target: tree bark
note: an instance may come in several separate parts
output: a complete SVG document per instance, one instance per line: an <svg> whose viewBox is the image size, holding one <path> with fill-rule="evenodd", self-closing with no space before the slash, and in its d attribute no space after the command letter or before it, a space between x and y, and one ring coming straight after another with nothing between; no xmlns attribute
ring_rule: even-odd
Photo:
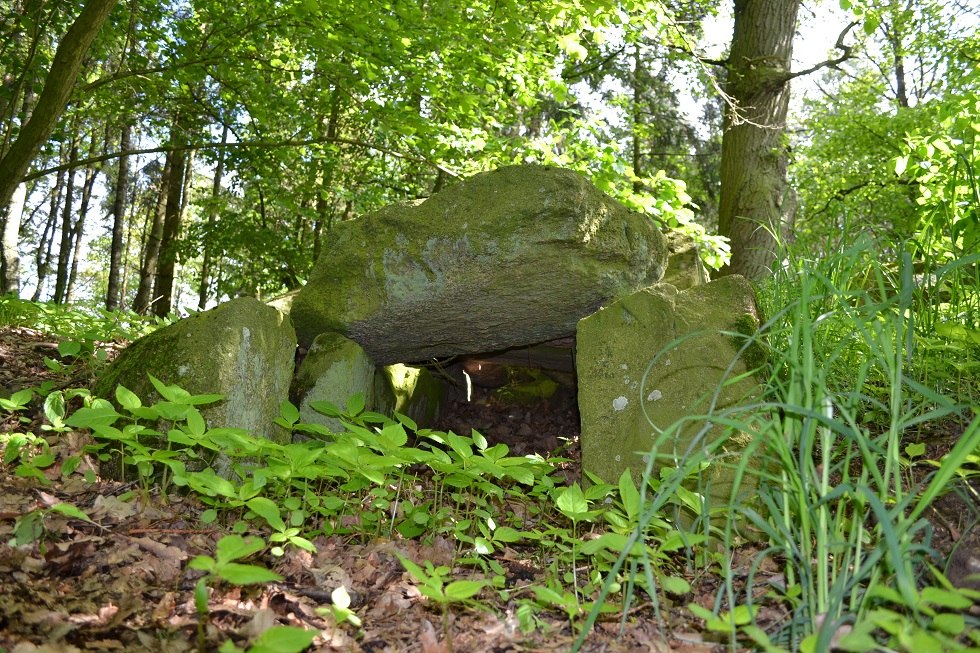
<svg viewBox="0 0 980 653"><path fill-rule="evenodd" d="M719 231L731 240L732 254L731 262L720 274L739 274L756 281L770 274L776 262L778 242L789 234L795 211L795 197L787 182L788 156L785 127L790 92L789 83L793 40L800 0L735 0L735 21L725 89L733 106L728 106L725 114L722 150Z"/></svg>
<svg viewBox="0 0 980 653"><path fill-rule="evenodd" d="M154 296L153 313L164 318L172 309L173 291L177 254L177 248L182 212L182 198L184 194L185 175L187 171L187 150L178 150L174 155L170 173L170 177L160 244L159 257L154 287Z"/></svg>
<svg viewBox="0 0 980 653"><path fill-rule="evenodd" d="M110 262L105 304L108 311L116 310L120 306L122 297L121 286L121 279L123 275L122 263L125 231L127 200L129 184L129 156L122 156L120 160L116 180L112 210L113 221L110 251ZM120 139L120 150L126 152L131 146L131 138L132 126L127 123L122 128Z"/></svg>
<svg viewBox="0 0 980 653"><path fill-rule="evenodd" d="M68 268L71 249L72 220L73 212L75 171L73 170L68 173L61 225L61 233L56 272L55 288L53 302L57 304L63 303L68 277ZM72 142L69 158L69 163L78 159L78 149L77 142Z"/></svg>
<svg viewBox="0 0 980 653"><path fill-rule="evenodd" d="M59 43L42 90L30 118L23 125L16 139L0 160L0 210L6 210L6 222L17 221L18 231L20 214L9 210L13 194L21 182L39 148L50 136L70 97L87 50L118 0L88 0L79 15Z"/></svg>
<svg viewBox="0 0 980 653"><path fill-rule="evenodd" d="M208 213L207 228L203 245L201 276L198 297L198 310L204 310L209 296L211 271L212 249L209 243L217 220L218 210L218 201L220 196L222 179L224 172L225 150L221 148L219 151L212 184L211 203ZM222 134L222 144L227 142L229 130L225 124Z"/></svg>
<svg viewBox="0 0 980 653"><path fill-rule="evenodd" d="M82 195L77 218L72 229L72 248L70 268L64 299L64 303L69 304L73 303L77 279L79 263L81 257L85 226L94 186L99 170L95 167L91 167L86 170L82 190ZM96 149L96 139L92 138L90 148L93 155ZM108 149L108 142L104 142L104 149Z"/></svg>
<svg viewBox="0 0 980 653"><path fill-rule="evenodd" d="M0 243L0 294L9 294L18 295L20 284L19 231L23 218L28 191L26 182L22 181L17 186L6 209L0 206L0 221L3 225ZM30 84L24 84L22 108L22 123L29 121L32 115L36 97ZM4 134L4 140L0 152L4 151L10 128Z"/></svg>
<svg viewBox="0 0 980 653"><path fill-rule="evenodd" d="M133 311L139 314L146 314L151 304L151 293L154 286L155 276L158 265L164 218L171 174L173 153L167 156L161 175L156 205L153 210L143 250L139 282L133 304Z"/></svg>

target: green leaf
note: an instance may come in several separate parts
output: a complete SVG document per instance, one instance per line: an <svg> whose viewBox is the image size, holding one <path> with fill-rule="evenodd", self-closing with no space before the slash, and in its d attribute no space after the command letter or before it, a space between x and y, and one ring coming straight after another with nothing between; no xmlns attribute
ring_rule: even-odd
<svg viewBox="0 0 980 653"><path fill-rule="evenodd" d="M63 502L61 503L56 503L50 507L50 511L62 514L69 517L85 521L90 523L94 523L92 519L83 511L72 504Z"/></svg>
<svg viewBox="0 0 980 653"><path fill-rule="evenodd" d="M511 527L505 526L499 526L494 531L492 536L493 542L498 542L509 543L518 542L524 539L522 533Z"/></svg>
<svg viewBox="0 0 980 653"><path fill-rule="evenodd" d="M281 576L272 571L259 566L247 564L233 563L218 565L216 572L219 577L228 582L237 585L243 585L278 581L283 579Z"/></svg>
<svg viewBox="0 0 980 653"><path fill-rule="evenodd" d="M321 400L319 401L311 401L309 405L314 410L328 417L335 418L343 417L342 411L335 405L330 402Z"/></svg>
<svg viewBox="0 0 980 653"><path fill-rule="evenodd" d="M287 400L285 400L280 405L280 417L288 424L294 424L299 420L300 416L299 410L294 404Z"/></svg>
<svg viewBox="0 0 980 653"><path fill-rule="evenodd" d="M219 540L217 544L216 553L217 560L222 563L231 561L247 557L263 549L266 544L256 536L245 538L239 535L226 535Z"/></svg>
<svg viewBox="0 0 980 653"><path fill-rule="evenodd" d="M923 455L926 451L926 447L924 443L910 443L905 447L905 451L906 455L910 458L915 458Z"/></svg>
<svg viewBox="0 0 980 653"><path fill-rule="evenodd" d="M347 404L347 411L350 416L354 417L364 411L365 407L365 399L362 393L356 393L349 398Z"/></svg>
<svg viewBox="0 0 980 653"><path fill-rule="evenodd" d="M248 650L249 653L298 653L305 650L310 646L318 633L316 630L307 630L302 628L290 626L274 626L265 631L259 636Z"/></svg>
<svg viewBox="0 0 980 653"><path fill-rule="evenodd" d="M894 169L896 175L900 176L906 171L909 161L909 156L905 155L896 159Z"/></svg>
<svg viewBox="0 0 980 653"><path fill-rule="evenodd" d="M257 514L265 519L268 524L278 531L282 531L286 529L286 525L282 519L279 507L270 499L263 497L254 497L246 502L247 507Z"/></svg>
<svg viewBox="0 0 980 653"><path fill-rule="evenodd" d="M926 587L921 592L921 599L923 602L933 606L938 606L955 610L964 610L969 608L973 605L973 601L958 591L954 590L948 590L936 587Z"/></svg>
<svg viewBox="0 0 980 653"><path fill-rule="evenodd" d="M164 383L151 374L147 374L149 379L161 397L168 401L176 403L181 403L189 397L190 393L177 386L168 385Z"/></svg>
<svg viewBox="0 0 980 653"><path fill-rule="evenodd" d="M131 412L142 407L142 402L138 395L121 385L118 385L115 390L115 395L116 399L123 408Z"/></svg>
<svg viewBox="0 0 980 653"><path fill-rule="evenodd" d="M60 356L63 357L75 357L82 351L82 344L76 341L66 341L58 344L57 348Z"/></svg>
<svg viewBox="0 0 980 653"><path fill-rule="evenodd" d="M625 469L618 482L620 497L628 518L632 522L638 519L640 512L640 495L634 483L629 469Z"/></svg>
<svg viewBox="0 0 980 653"><path fill-rule="evenodd" d="M688 581L684 578L673 576L663 576L659 578L659 582L666 592L676 595L686 595L691 591L691 587Z"/></svg>
<svg viewBox="0 0 980 653"><path fill-rule="evenodd" d="M449 583L445 588L444 592L446 597L451 601L464 601L474 596L490 584L487 580L461 580Z"/></svg>
<svg viewBox="0 0 980 653"><path fill-rule="evenodd" d="M213 572L217 565L216 561L209 556L201 555L194 558L188 562L187 567L190 569L208 572Z"/></svg>
<svg viewBox="0 0 980 653"><path fill-rule="evenodd" d="M66 404L64 394L60 391L56 391L47 395L45 399L43 408L46 419L52 424L59 427L63 422L66 410Z"/></svg>
<svg viewBox="0 0 980 653"><path fill-rule="evenodd" d="M121 415L107 402L101 406L83 407L75 411L65 422L69 426L76 428L84 428L93 429L94 426L111 426Z"/></svg>
<svg viewBox="0 0 980 653"><path fill-rule="evenodd" d="M964 632L966 626L963 614L943 613L936 615L932 622L932 626L938 630L949 635L956 636Z"/></svg>
<svg viewBox="0 0 980 653"><path fill-rule="evenodd" d="M576 520L575 515L580 515L588 511L588 504L578 483L572 485L559 491L556 503L560 511L571 519Z"/></svg>

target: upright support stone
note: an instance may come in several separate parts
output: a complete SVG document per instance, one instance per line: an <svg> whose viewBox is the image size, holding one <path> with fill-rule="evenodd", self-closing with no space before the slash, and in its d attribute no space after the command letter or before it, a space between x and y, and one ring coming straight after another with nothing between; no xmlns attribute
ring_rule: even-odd
<svg viewBox="0 0 980 653"><path fill-rule="evenodd" d="M661 432L680 419L736 406L759 396L759 384L748 372L761 362L759 348L749 348L750 356L737 357L745 340L722 332L753 334L759 323L753 288L744 278L731 276L683 291L665 283L638 292L613 303L579 322L577 333L578 396L582 427L581 443L583 468L612 483L628 467L637 475L645 468L644 454L650 452ZM659 452L684 456L704 422L690 422ZM721 464L712 470L710 492L714 499L727 500L733 481ZM735 455L746 440L738 433L725 444ZM703 441L704 446L723 435L722 427L713 426Z"/></svg>
<svg viewBox="0 0 980 653"><path fill-rule="evenodd" d="M281 403L287 399L294 368L296 340L293 328L281 312L253 298L247 297L230 301L213 309L187 318L152 333L131 344L100 378L94 390L96 395L112 399L117 385L124 385L148 403L159 399L146 374L152 374L168 385L178 385L192 394L220 393L226 398L218 403L201 407L200 411L209 427L236 427L281 443L290 441L291 434L274 423ZM224 476L230 473L227 460L220 457L214 467Z"/></svg>

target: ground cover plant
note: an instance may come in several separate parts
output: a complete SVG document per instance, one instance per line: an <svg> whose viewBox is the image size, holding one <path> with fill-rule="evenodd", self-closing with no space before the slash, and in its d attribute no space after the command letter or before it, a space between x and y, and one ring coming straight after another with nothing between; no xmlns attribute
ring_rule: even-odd
<svg viewBox="0 0 980 653"><path fill-rule="evenodd" d="M609 484L577 468L574 458L539 455L515 456L474 430L467 435L423 429L406 417L368 413L357 396L342 406L319 404L316 409L343 421L345 432L299 423L296 407L283 403L279 422L304 438L281 446L236 429L208 429L197 408L221 397L192 394L152 378L161 399L148 404L122 386L108 399L71 384L102 363L102 343L117 337L103 314L94 319L106 331L83 348L54 348L38 376L48 379L3 398L4 560L4 632L29 636L35 622L58 626L59 640L81 648L95 638L151 650L427 650L634 650L643 642L689 650L963 650L980 647L975 608L980 584L961 569L978 550L976 482L980 437L975 383L976 342L948 335L977 332L969 316L915 281L911 253L892 266L882 264L862 241L816 260L792 252L784 269L760 292L769 320L744 345L763 343L769 351L766 394L753 405L690 416L687 420L752 435L752 446L735 460L716 442L666 457L676 424L664 430L639 484L628 474ZM712 466L733 467L751 493L734 492L726 505L710 504ZM939 283L958 284L958 297L972 297L976 258L967 255L938 270ZM92 313L58 312L59 321L91 335ZM105 576L111 590L84 609L81 593ZM230 459L237 481L220 478L209 465L219 455ZM99 463L116 465L126 483L100 480ZM42 309L7 299L6 316ZM112 543L126 553L113 560L91 542ZM62 610L54 597L66 595L80 602ZM960 325L944 335L934 324ZM123 599L120 582L139 598Z"/></svg>

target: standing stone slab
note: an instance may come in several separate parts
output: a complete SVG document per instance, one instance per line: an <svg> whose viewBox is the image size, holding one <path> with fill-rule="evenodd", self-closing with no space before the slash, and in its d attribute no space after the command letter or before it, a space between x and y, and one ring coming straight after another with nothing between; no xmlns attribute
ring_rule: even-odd
<svg viewBox="0 0 980 653"><path fill-rule="evenodd" d="M290 441L290 433L274 424L281 402L287 399L293 373L296 340L293 328L281 312L253 298L246 297L230 301L211 310L187 318L152 333L131 344L100 378L95 388L96 395L112 399L116 385L123 385L141 397L145 403L159 399L147 376L148 372L169 385L177 385L193 394L221 393L226 397L222 402L201 407L201 412L209 427L236 427L281 443Z"/></svg>
<svg viewBox="0 0 980 653"><path fill-rule="evenodd" d="M519 166L477 175L417 204L392 206L334 227L306 286L294 297L290 314L302 345L309 345L318 334L330 331L343 334L359 343L378 364L418 361L461 354L501 350L571 335L577 322L609 301L660 280L667 258L665 239L648 217L628 210L573 171L537 166Z"/></svg>
<svg viewBox="0 0 980 653"><path fill-rule="evenodd" d="M750 349L749 362L741 358L731 365L744 341L719 331L754 334L759 324L753 288L743 277L731 276L683 291L665 283L640 291L613 303L578 323L577 340L578 395L582 427L581 443L583 468L613 483L627 466L637 475L645 468L644 454L650 451L657 437L656 427L663 430L682 417L708 413L713 393L723 381L735 378L758 365L758 349ZM759 395L759 385L753 377L749 376L723 387L715 410L737 405ZM661 453L675 453L682 457L703 422L689 423ZM722 500L727 498L732 482L718 465L712 477L711 495ZM730 451L746 443L736 435L726 445ZM672 341L697 333L669 350L663 351ZM723 433L714 426L706 441L716 438Z"/></svg>

